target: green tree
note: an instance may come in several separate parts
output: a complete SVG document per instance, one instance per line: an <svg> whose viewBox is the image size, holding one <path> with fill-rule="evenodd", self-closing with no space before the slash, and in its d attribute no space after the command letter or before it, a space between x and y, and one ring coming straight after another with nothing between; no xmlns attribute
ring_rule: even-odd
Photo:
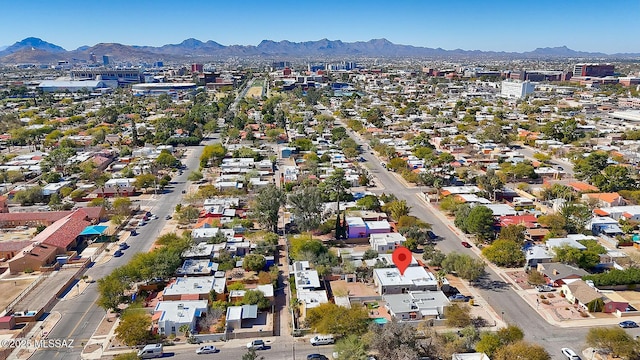
<svg viewBox="0 0 640 360"><path fill-rule="evenodd" d="M370 341L369 342L371 349L375 351L381 359L395 360L416 359L423 357L429 357L435 355L436 349L429 339L419 337L415 329L412 325L401 323L394 319L387 323L382 326L376 326L371 328L369 334Z"/></svg>
<svg viewBox="0 0 640 360"><path fill-rule="evenodd" d="M608 166L608 154L604 152L597 151L589 154L587 157L581 158L575 161L574 171L576 178L590 180L597 175Z"/></svg>
<svg viewBox="0 0 640 360"><path fill-rule="evenodd" d="M331 303L325 303L308 310L306 319L310 327L316 332L326 334L333 334L337 336L345 336L351 334L361 335L366 331L369 320L368 313L366 309L362 307L355 307L347 308Z"/></svg>
<svg viewBox="0 0 640 360"><path fill-rule="evenodd" d="M490 261L499 266L506 267L520 267L524 262L525 258L524 254L521 250L521 245L512 240L498 239L489 246L482 249L482 254Z"/></svg>
<svg viewBox="0 0 640 360"><path fill-rule="evenodd" d="M519 245L523 244L525 240L525 235L526 227L518 224L519 225L510 225L502 227L499 234L498 239L503 240L509 240L514 242Z"/></svg>
<svg viewBox="0 0 640 360"><path fill-rule="evenodd" d="M142 307L133 305L126 309L122 314L118 325L115 332L117 338L128 346L134 346L144 344L150 337L151 321L151 317Z"/></svg>
<svg viewBox="0 0 640 360"><path fill-rule="evenodd" d="M598 174L592 177L592 184L604 192L616 192L622 190L635 190L638 186L637 179L633 177L629 168L625 166L618 166L610 165L605 168L601 174Z"/></svg>
<svg viewBox="0 0 640 360"><path fill-rule="evenodd" d="M484 274L484 269L485 265L483 261L479 259L475 259L468 255L453 252L448 254L442 262L442 268L449 273L454 273L464 279L472 281L476 280Z"/></svg>
<svg viewBox="0 0 640 360"><path fill-rule="evenodd" d="M262 360L266 359L262 356L259 356L254 348L249 348L248 350L247 348L247 353L243 354L242 359L240 360Z"/></svg>
<svg viewBox="0 0 640 360"><path fill-rule="evenodd" d="M180 165L180 161L173 156L169 151L163 150L158 156L155 160L155 164L156 164L161 168L165 169L170 168L176 168Z"/></svg>
<svg viewBox="0 0 640 360"><path fill-rule="evenodd" d="M377 196L373 195L367 195L362 198L358 200L357 200L356 204L361 208L365 210L370 210L379 211L380 209L380 203Z"/></svg>
<svg viewBox="0 0 640 360"><path fill-rule="evenodd" d="M135 178L134 186L139 189L145 189L154 188L157 183L157 177L151 174L141 174Z"/></svg>
<svg viewBox="0 0 640 360"><path fill-rule="evenodd" d="M113 359L116 360L137 360L139 359L136 352L131 352L129 353L119 354L114 357Z"/></svg>
<svg viewBox="0 0 640 360"><path fill-rule="evenodd" d="M481 205L473 207L464 221L466 231L477 236L480 239L485 241L492 240L494 236L494 232L493 228L494 222L493 212L488 208Z"/></svg>
<svg viewBox="0 0 640 360"><path fill-rule="evenodd" d="M629 360L633 359L637 359L640 354L640 344L632 338L632 336L623 329L616 326L617 327L595 327L590 329L586 336L586 342L589 346L609 352L614 356Z"/></svg>
<svg viewBox="0 0 640 360"><path fill-rule="evenodd" d="M496 333L490 332L485 332L481 334L480 339L476 345L475 350L479 352L483 353L490 357L492 357L497 350L503 345L500 338Z"/></svg>
<svg viewBox="0 0 640 360"><path fill-rule="evenodd" d="M227 150L220 142L215 144L205 146L201 155L200 160L200 167L202 168L209 167L211 161L215 167L221 163L227 152Z"/></svg>
<svg viewBox="0 0 640 360"><path fill-rule="evenodd" d="M472 319L470 313L470 308L465 305L460 305L456 303L453 303L445 307L444 312L446 325L450 327L465 327L471 324Z"/></svg>
<svg viewBox="0 0 640 360"><path fill-rule="evenodd" d="M190 181L196 182L202 180L203 178L203 174L199 171L194 171L189 174L188 179Z"/></svg>
<svg viewBox="0 0 640 360"><path fill-rule="evenodd" d="M119 197L115 199L114 200L112 205L113 211L116 215L118 215L127 216L131 214L132 205L132 201L127 197Z"/></svg>
<svg viewBox="0 0 640 360"><path fill-rule="evenodd" d="M277 232L278 222L278 214L281 206L285 204L286 198L284 192L276 186L272 184L269 184L259 192L256 198L254 209L254 215L258 222L270 231Z"/></svg>
<svg viewBox="0 0 640 360"><path fill-rule="evenodd" d="M463 202L457 199L453 196L445 196L440 203L440 209L444 211L448 214L450 215L455 213L462 203Z"/></svg>
<svg viewBox="0 0 640 360"><path fill-rule="evenodd" d="M320 189L316 187L304 187L288 195L288 202L292 207L292 212L295 217L298 228L303 232L317 229L320 224L323 220L322 216L323 212L323 204L322 193Z"/></svg>
<svg viewBox="0 0 640 360"><path fill-rule="evenodd" d="M543 347L535 344L531 344L524 341L518 341L518 342L501 347L495 353L492 359L499 360L549 360L552 358Z"/></svg>
<svg viewBox="0 0 640 360"><path fill-rule="evenodd" d="M583 233L587 224L592 218L592 212L586 205L573 203L565 205L561 208L560 213L565 219L565 230L569 233Z"/></svg>
<svg viewBox="0 0 640 360"><path fill-rule="evenodd" d="M339 359L344 360L367 360L367 352L368 346L366 342L359 336L352 334L338 340L335 345L334 350L339 354Z"/></svg>
<svg viewBox="0 0 640 360"><path fill-rule="evenodd" d="M20 203L23 206L27 206L44 201L44 197L42 193L42 188L39 186L32 186L34 187L29 187L25 189L15 192L13 199L13 201Z"/></svg>
<svg viewBox="0 0 640 360"><path fill-rule="evenodd" d="M487 194L491 200L495 200L497 191L503 191L504 183L500 177L496 174L494 170L488 170L486 175L477 176L476 181L478 186L482 188Z"/></svg>
<svg viewBox="0 0 640 360"><path fill-rule="evenodd" d="M395 200L384 206L384 209L390 214L393 219L398 220L403 216L407 215L411 212L411 207L407 205L406 200Z"/></svg>
<svg viewBox="0 0 640 360"><path fill-rule="evenodd" d="M266 265L266 260L264 256L256 254L247 254L243 260L243 269L250 271L259 271L264 269Z"/></svg>
<svg viewBox="0 0 640 360"><path fill-rule="evenodd" d="M260 310L264 310L268 309L271 305L270 301L264 295L261 290L246 290L242 302L244 304L253 305L257 305Z"/></svg>

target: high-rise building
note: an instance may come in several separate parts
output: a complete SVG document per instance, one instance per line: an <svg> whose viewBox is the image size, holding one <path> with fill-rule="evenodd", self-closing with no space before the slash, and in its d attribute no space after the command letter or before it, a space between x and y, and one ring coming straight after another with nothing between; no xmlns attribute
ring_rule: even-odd
<svg viewBox="0 0 640 360"><path fill-rule="evenodd" d="M529 94L533 93L535 89L535 85L528 81L501 81L501 95L505 97L512 98L524 98Z"/></svg>
<svg viewBox="0 0 640 360"><path fill-rule="evenodd" d="M93 53L90 53L89 59L91 63L95 64L97 61L96 55L92 52Z"/></svg>
<svg viewBox="0 0 640 360"><path fill-rule="evenodd" d="M103 64L104 66L108 66L110 63L110 57L107 55L103 55Z"/></svg>
<svg viewBox="0 0 640 360"><path fill-rule="evenodd" d="M614 76L614 65L612 64L585 63L582 64L577 64L574 66L573 77L589 77L587 76L595 77Z"/></svg>
<svg viewBox="0 0 640 360"><path fill-rule="evenodd" d="M202 64L195 63L191 65L191 72L194 73L202 73L204 69L204 65Z"/></svg>

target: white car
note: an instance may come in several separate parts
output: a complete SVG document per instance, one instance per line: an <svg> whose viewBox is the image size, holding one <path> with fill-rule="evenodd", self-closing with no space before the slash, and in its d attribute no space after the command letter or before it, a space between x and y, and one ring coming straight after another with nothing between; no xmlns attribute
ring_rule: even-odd
<svg viewBox="0 0 640 360"><path fill-rule="evenodd" d="M572 349L568 348L562 348L561 351L564 356L569 360L580 360L580 358Z"/></svg>
<svg viewBox="0 0 640 360"><path fill-rule="evenodd" d="M218 350L215 346L211 345L207 346L203 346L199 348L196 350L196 354L209 354L216 353Z"/></svg>
<svg viewBox="0 0 640 360"><path fill-rule="evenodd" d="M260 339L257 339L247 343L247 348L249 349L254 348L252 349L260 350L265 349L266 346L264 341Z"/></svg>

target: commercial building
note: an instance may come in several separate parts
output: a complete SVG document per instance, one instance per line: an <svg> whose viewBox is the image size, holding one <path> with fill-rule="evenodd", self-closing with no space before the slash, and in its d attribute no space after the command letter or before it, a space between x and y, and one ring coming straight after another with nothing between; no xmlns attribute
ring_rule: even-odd
<svg viewBox="0 0 640 360"><path fill-rule="evenodd" d="M501 81L501 96L511 98L524 98L529 94L533 93L535 89L535 85L528 81Z"/></svg>
<svg viewBox="0 0 640 360"><path fill-rule="evenodd" d="M76 81L87 80L98 80L107 84L113 88L130 84L140 83L142 80L142 73L140 69L132 68L121 68L117 69L113 68L87 68L83 69L71 69L71 79Z"/></svg>
<svg viewBox="0 0 640 360"><path fill-rule="evenodd" d="M574 65L573 76L576 77L600 77L613 76L615 68L613 64L584 63Z"/></svg>

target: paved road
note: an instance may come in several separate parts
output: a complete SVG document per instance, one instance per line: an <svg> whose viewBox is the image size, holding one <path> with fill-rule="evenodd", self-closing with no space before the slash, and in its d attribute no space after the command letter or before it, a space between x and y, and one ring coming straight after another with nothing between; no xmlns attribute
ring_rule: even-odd
<svg viewBox="0 0 640 360"><path fill-rule="evenodd" d="M539 344L545 347L554 359L563 359L559 349L568 346L579 352L585 347L584 339L588 329L582 328L569 329L554 327L548 323L533 309L497 274L488 268L486 277L482 280L477 288L482 297L504 321L518 325L525 333L525 339ZM430 223L435 234L439 235L441 239L436 246L445 253L455 251L477 257L471 249L464 248L458 235L453 232L459 230L450 228L447 224L418 198L419 188L408 188L398 181L393 173L382 167L378 158L370 153L368 145L362 156L367 160L366 165L377 179L385 188L379 192L394 193L399 200L406 200L413 214ZM359 144L364 148L364 142L348 129L348 134Z"/></svg>
<svg viewBox="0 0 640 360"><path fill-rule="evenodd" d="M265 350L257 351L258 355L263 357L267 360L305 360L308 354L317 353L327 356L327 358L332 359L333 346L322 346L314 347L307 343L280 342L279 340L269 345L271 347ZM215 343L215 346L219 347L220 351L214 355L195 355L195 350L179 350L167 355L172 355L171 359L182 360L190 360L202 358L227 359L241 359L242 355L246 354L247 350L245 346L240 346L230 347L223 343ZM165 353L171 352L171 347L166 347Z"/></svg>
<svg viewBox="0 0 640 360"><path fill-rule="evenodd" d="M571 163L554 157L550 162L554 164L554 168L558 169L558 165L564 169L562 171L566 173L568 178L574 178L573 164ZM516 150L516 151L521 154L528 159L535 160L533 156L536 152L540 152L535 149L527 146L523 146Z"/></svg>
<svg viewBox="0 0 640 360"><path fill-rule="evenodd" d="M83 346L91 336L105 315L105 311L95 304L98 297L97 288L97 283L93 283L78 297L65 301L61 301L51 310L59 312L64 316L48 335L49 339L74 339L74 349L59 351L54 349L37 351L31 358L35 360L64 359L79 359ZM163 194L154 195L155 199L148 202L152 213L159 217L155 220L151 220L144 226L139 228L139 235L130 237L127 242L130 246L124 253L122 257L114 258L103 264L93 266L85 273L94 279L99 279L111 273L114 269L127 263L136 252L147 252L166 223L165 216L173 213L176 204L180 203L183 197L182 190L186 188L188 175L192 169L197 169L199 165L199 157L202 151L202 146L190 147L190 153L183 163L187 166L187 170L172 179L176 182L170 189L165 189ZM217 141L219 138L217 134L208 141Z"/></svg>

